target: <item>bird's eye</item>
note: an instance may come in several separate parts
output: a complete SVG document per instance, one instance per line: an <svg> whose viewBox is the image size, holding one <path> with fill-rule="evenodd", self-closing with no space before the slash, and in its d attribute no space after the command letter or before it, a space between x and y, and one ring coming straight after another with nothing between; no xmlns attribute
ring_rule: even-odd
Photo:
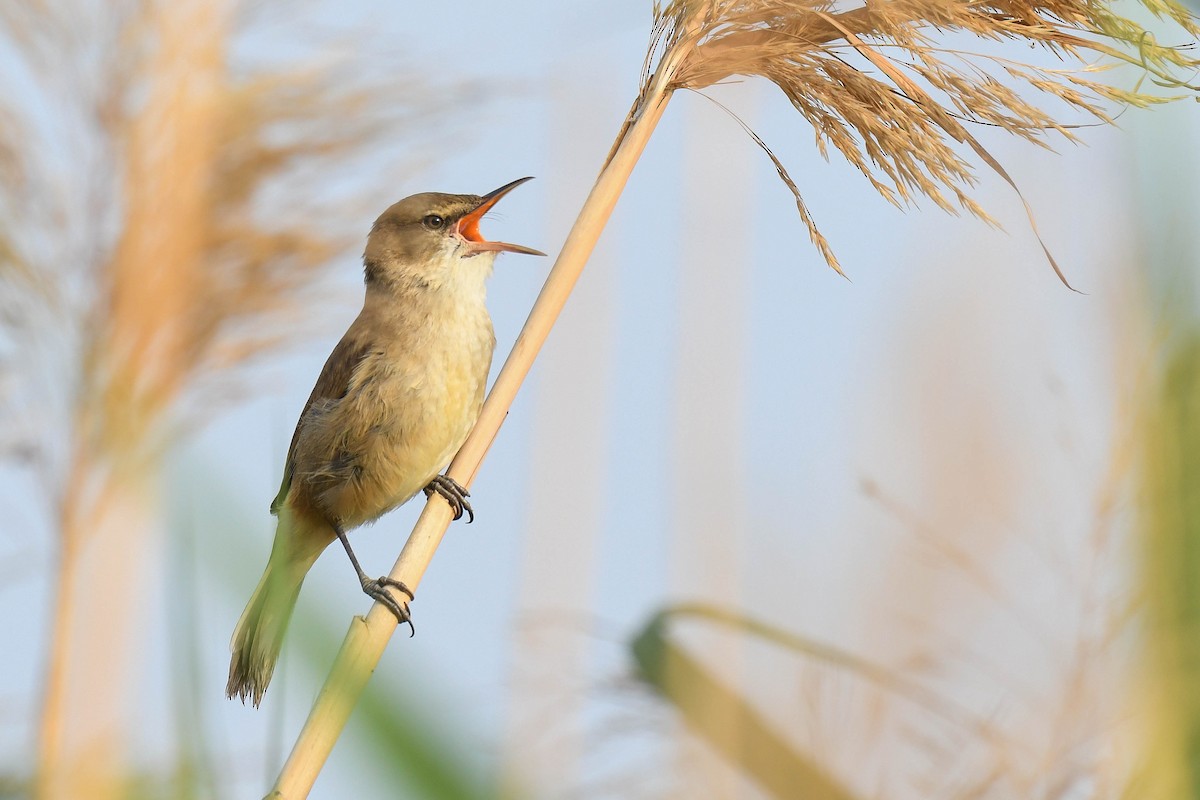
<svg viewBox="0 0 1200 800"><path fill-rule="evenodd" d="M443 228L445 225L445 219L441 216L435 214L431 214L424 217L422 221L423 225L432 230L437 230Z"/></svg>

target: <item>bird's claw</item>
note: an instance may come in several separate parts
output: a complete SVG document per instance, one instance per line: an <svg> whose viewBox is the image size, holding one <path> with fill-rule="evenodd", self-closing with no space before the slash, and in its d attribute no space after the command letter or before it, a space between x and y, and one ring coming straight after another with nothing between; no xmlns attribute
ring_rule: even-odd
<svg viewBox="0 0 1200 800"><path fill-rule="evenodd" d="M468 516L467 524L473 522L474 518L473 510L466 498L470 496L469 492L458 482L446 475L437 475L423 491L427 498L435 492L445 499L453 511L453 520L459 520L465 512Z"/></svg>
<svg viewBox="0 0 1200 800"><path fill-rule="evenodd" d="M407 602L399 603L393 595L389 592L387 587L393 587L408 596L409 601L415 599L412 591L402 582L383 575L378 579L362 581L362 588L365 594L377 601L394 614L399 624L408 624L410 628L410 637L416 634Z"/></svg>

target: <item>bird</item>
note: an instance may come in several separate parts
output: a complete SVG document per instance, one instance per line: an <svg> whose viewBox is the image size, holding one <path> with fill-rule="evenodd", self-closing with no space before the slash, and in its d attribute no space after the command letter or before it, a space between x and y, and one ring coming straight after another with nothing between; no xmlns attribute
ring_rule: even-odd
<svg viewBox="0 0 1200 800"><path fill-rule="evenodd" d="M546 255L529 247L484 239L479 230L480 219L506 194L532 178L526 176L481 196L426 192L402 199L380 214L369 233L363 257L365 294L362 310L330 354L299 417L285 461L281 486L270 507L278 522L268 564L234 630L226 695L259 706L270 682L303 580L321 553L335 540L341 540L364 593L386 606L401 624L412 624L407 601L388 591L393 588L412 601L414 595L402 582L386 577L369 579L351 548L346 532L377 519L420 493L442 495L458 520L465 512L474 519L466 489L441 471L463 443L480 412L496 339L485 301L487 281L499 252Z"/></svg>

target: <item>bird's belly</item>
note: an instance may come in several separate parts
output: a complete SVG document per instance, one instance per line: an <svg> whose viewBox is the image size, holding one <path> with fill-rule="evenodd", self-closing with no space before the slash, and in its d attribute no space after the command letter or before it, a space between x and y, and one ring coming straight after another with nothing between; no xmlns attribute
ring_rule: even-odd
<svg viewBox="0 0 1200 800"><path fill-rule="evenodd" d="M419 369L396 364L359 389L346 405L347 419L363 420L346 446L354 462L344 482L327 490L322 502L348 529L370 521L412 498L434 478L458 450L477 418L482 402L490 356L490 347L486 359L455 357L432 358Z"/></svg>

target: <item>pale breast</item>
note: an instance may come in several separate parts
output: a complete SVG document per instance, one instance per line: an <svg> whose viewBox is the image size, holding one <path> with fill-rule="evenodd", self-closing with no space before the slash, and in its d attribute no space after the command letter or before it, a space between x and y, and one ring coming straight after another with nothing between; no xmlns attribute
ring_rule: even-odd
<svg viewBox="0 0 1200 800"><path fill-rule="evenodd" d="M342 449L346 463L345 479L324 491L321 503L349 528L373 519L413 497L451 460L479 416L494 347L494 334L486 311L471 313L471 309L455 309L428 326L427 335L415 339L397 340L364 362L362 378L334 412L345 435Z"/></svg>

